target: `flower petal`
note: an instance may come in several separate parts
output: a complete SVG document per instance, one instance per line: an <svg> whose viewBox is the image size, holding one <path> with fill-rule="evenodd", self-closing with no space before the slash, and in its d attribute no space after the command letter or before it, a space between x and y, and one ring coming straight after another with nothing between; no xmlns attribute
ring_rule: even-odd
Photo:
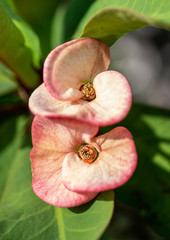
<svg viewBox="0 0 170 240"><path fill-rule="evenodd" d="M84 111L93 113L93 121L95 121L98 125L103 126L110 124L114 124L122 120L128 113L131 107L132 101L132 94L130 86L127 80L121 73L114 71L108 71L100 73L96 76L93 83L96 93L96 98L87 105L84 105L83 108L87 108L86 110L84 109Z"/></svg>
<svg viewBox="0 0 170 240"><path fill-rule="evenodd" d="M132 175L136 167L137 161L137 156L135 147L134 142L130 133L128 130L122 127L118 127L103 135L96 138L96 143L100 145L101 151L97 159L91 164L85 163L79 159L79 157L72 153L67 155L63 162L62 173L63 183L66 188L73 191L80 192L98 192L116 188L127 182Z"/></svg>
<svg viewBox="0 0 170 240"><path fill-rule="evenodd" d="M53 151L37 148L33 148L30 155L32 161L32 165L33 179L32 186L33 190L38 197L44 201L55 206L62 207L72 207L80 205L89 201L95 197L98 193L80 193L72 192L66 189L62 183L61 170L62 164L65 154Z"/></svg>
<svg viewBox="0 0 170 240"><path fill-rule="evenodd" d="M76 118L77 113L81 106L82 105L78 102L64 101L60 101L50 95L50 94L45 87L44 84L41 84L38 88L34 90L29 99L29 106L30 110L34 115L38 115L48 117L71 117Z"/></svg>
<svg viewBox="0 0 170 240"><path fill-rule="evenodd" d="M68 101L60 101L50 95L50 94L46 89L43 83L38 88L34 90L29 99L29 107L31 112L35 115L37 115L47 117L60 117L71 118L79 120L97 125L95 116L93 113L95 109L89 107L89 102L83 100L79 100L74 102Z"/></svg>
<svg viewBox="0 0 170 240"><path fill-rule="evenodd" d="M75 151L78 145L84 142L88 141L96 134L98 130L97 126L89 126L88 124L73 120L66 119L48 118L47 118L36 116L34 119L32 126L32 138L33 146L47 150L52 150L62 152L68 152Z"/></svg>
<svg viewBox="0 0 170 240"><path fill-rule="evenodd" d="M60 101L50 95L43 84L38 87L32 94L29 100L29 108L33 114L48 117L59 117L72 118L96 125L101 126L107 126L105 125L116 123L123 119L127 114L131 106L132 99L132 95L130 87L126 79L119 73L113 71L109 71L100 74L95 78L94 83L97 96L93 101L89 102L83 100L79 100L74 102L68 101Z"/></svg>
<svg viewBox="0 0 170 240"><path fill-rule="evenodd" d="M80 38L63 44L54 49L47 57L44 64L44 69L43 73L45 86L51 95L60 100L76 100L81 98L82 94L79 89L83 81L93 80L96 75L101 72L107 70L108 66L110 62L110 58L109 47L105 43L95 39L89 38Z"/></svg>

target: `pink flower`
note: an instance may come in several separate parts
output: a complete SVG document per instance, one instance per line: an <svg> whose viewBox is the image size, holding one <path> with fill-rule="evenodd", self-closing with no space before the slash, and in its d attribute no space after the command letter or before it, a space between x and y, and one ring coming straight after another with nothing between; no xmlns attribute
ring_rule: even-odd
<svg viewBox="0 0 170 240"><path fill-rule="evenodd" d="M94 137L98 131L98 127L94 125L90 125L79 121L73 120L54 118L48 118L36 116L34 119L32 127L32 132L33 148L30 155L31 156L33 177L32 188L37 196L46 202L59 207L71 207L80 205L93 199L98 193L98 192L116 188L125 183L131 176L136 168L137 156L133 139L129 131L123 127L118 127L103 135Z"/></svg>
<svg viewBox="0 0 170 240"><path fill-rule="evenodd" d="M30 97L29 106L33 114L48 117L64 117L77 119L86 122L100 126L104 126L119 122L126 116L130 109L132 100L132 96L131 89L127 80L123 75L115 71L106 71L110 62L110 58L109 47L104 43L98 40L89 38L81 38L63 44L54 49L47 57L44 65L44 69L43 73L44 83L37 88Z"/></svg>

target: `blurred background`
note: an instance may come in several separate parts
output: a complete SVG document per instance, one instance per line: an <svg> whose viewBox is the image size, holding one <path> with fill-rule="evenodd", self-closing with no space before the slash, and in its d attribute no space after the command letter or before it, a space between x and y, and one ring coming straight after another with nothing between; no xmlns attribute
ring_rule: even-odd
<svg viewBox="0 0 170 240"><path fill-rule="evenodd" d="M130 33L129 33L116 42L112 48L111 46L111 60L110 69L119 71L125 75L130 82L133 92L134 102L138 102L170 109L170 32L160 29L152 27L147 27ZM65 6L71 7L70 1L48 0L49 1L33 0L28 1L24 0L15 0L15 1L19 15L29 23L40 38L43 58L45 59L50 50L57 46L60 43L71 36L78 24L81 15L86 11L93 0L87 0L87 4L85 8L81 8L81 0L79 8L80 15L73 15L74 20L74 24L69 26L65 31L63 39L61 37L62 23L58 27L58 20L63 21L63 29L64 27L64 22L69 20L65 11ZM125 206L118 202L116 202L115 212L112 220L107 230L101 238L101 240L165 240L154 233L150 228L138 215L134 210ZM55 11L59 4L60 1L60 9Z"/></svg>
<svg viewBox="0 0 170 240"><path fill-rule="evenodd" d="M128 79L131 84L132 89L135 102L140 102L165 108L170 108L170 32L160 29L152 27L146 27L129 33L116 42L112 48L111 46L111 62L110 69L114 69L123 73Z"/></svg>

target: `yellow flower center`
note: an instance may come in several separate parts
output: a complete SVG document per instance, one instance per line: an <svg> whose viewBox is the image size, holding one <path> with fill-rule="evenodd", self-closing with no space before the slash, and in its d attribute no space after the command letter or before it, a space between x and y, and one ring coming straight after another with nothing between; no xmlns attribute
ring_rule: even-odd
<svg viewBox="0 0 170 240"><path fill-rule="evenodd" d="M93 98L94 100L96 96L95 89L94 89L92 84L88 82L88 83L83 84L80 88L80 90L83 94L83 99L89 101L93 100Z"/></svg>
<svg viewBox="0 0 170 240"><path fill-rule="evenodd" d="M93 146L89 145L81 145L78 151L78 155L80 159L84 161L86 163L91 163L95 160L96 160L98 153L97 151Z"/></svg>

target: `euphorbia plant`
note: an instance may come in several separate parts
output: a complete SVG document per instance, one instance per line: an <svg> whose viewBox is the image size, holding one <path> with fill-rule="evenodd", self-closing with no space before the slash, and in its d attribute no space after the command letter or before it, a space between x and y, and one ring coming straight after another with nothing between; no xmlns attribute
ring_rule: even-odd
<svg viewBox="0 0 170 240"><path fill-rule="evenodd" d="M99 239L108 225L113 214L115 198L120 202L133 208L159 234L167 239L170 235L170 209L169 201L170 197L169 158L169 137L170 125L169 112L165 110L135 103L127 118L120 123L130 110L132 98L131 90L125 77L119 73L108 69L110 60L109 53L109 47L130 31L150 25L170 29L169 0L139 1L115 0L63 1L37 1L15 0L17 12L13 0L0 0L0 113L0 133L1 137L0 146L0 240L25 240L30 239L49 240L94 240ZM120 221L121 232L115 233L120 222L111 221L112 236L108 236L109 230L103 238L140 239L146 234L147 239L152 238L156 239L156 235L151 237L147 227L147 235L141 221L136 221L136 214L134 219L130 217L135 227L139 227L142 231L124 231ZM122 70L119 60L115 65L121 71L127 70L126 62L134 59L134 51L143 62L144 52L141 57L134 47L135 42L145 38L145 33L135 38L135 32L131 48L130 44L130 58L123 58ZM162 36L160 49L162 54L167 50L168 34L158 29L146 41L158 44L161 35ZM133 134L138 151L139 159L137 170L130 181L126 182L134 171L136 164L136 151L134 147L134 143L128 130L122 127L115 128L111 126L97 129L101 126L105 126L116 123L127 127ZM32 125L33 149L28 136L31 116L28 112L27 100L33 91L29 103L31 111L36 115ZM163 71L166 64L162 64L161 72L153 69L158 75L154 74L154 79L159 80L162 76L166 79ZM42 79L41 64L46 56L43 78L44 83L36 89ZM33 179L33 189L40 199L33 192L31 187L30 150L31 152ZM132 73L138 65L137 72L143 69L140 63L134 66L130 64L128 70ZM143 49L147 51L151 44L143 44ZM18 12L27 19L28 24L19 16ZM129 221L128 207L124 213ZM28 26L30 22L38 35ZM116 207L119 216L120 203ZM147 82L147 73L142 76ZM153 29L149 28L146 32L152 33ZM134 81L139 81L137 74ZM120 61L121 54L117 48L118 52ZM65 207L81 205L73 208ZM23 142L23 135L27 136ZM86 134L90 139L84 138Z"/></svg>
<svg viewBox="0 0 170 240"><path fill-rule="evenodd" d="M33 190L41 199L56 206L63 207L70 207L77 206L91 200L99 192L115 188L123 184L130 178L136 167L137 156L135 146L131 135L127 129L119 127L104 135L93 138L96 134L98 130L98 125L104 125L120 121L128 112L131 106L131 102L132 98L131 89L125 77L120 73L113 71L105 71L108 67L110 60L109 49L107 45L99 40L88 38L84 38L71 41L60 46L55 49L48 55L44 65L44 83L37 89L34 92L30 98L29 105L32 112L39 116L34 119L32 130L33 148L31 152L33 179Z"/></svg>
<svg viewBox="0 0 170 240"><path fill-rule="evenodd" d="M100 192L118 187L127 182L135 170L137 161L137 156L134 142L132 136L128 130L122 127L118 127L103 135L95 137L98 131L98 127L94 125L89 126L89 124L74 120L52 118L48 118L36 116L33 122L32 131L33 148L31 152L31 156L33 176L33 181L32 186L35 194L43 200L51 204L61 207L71 207L80 205L91 200Z"/></svg>
<svg viewBox="0 0 170 240"><path fill-rule="evenodd" d="M130 109L132 101L132 96L131 89L127 80L121 73L114 71L106 71L110 62L110 54L108 45L98 40L89 38L81 38L65 43L53 50L47 57L44 64L43 78L44 83L34 91L29 100L29 106L33 114L49 117L63 117L72 118L98 125L103 126L119 122L121 120L126 116Z"/></svg>

